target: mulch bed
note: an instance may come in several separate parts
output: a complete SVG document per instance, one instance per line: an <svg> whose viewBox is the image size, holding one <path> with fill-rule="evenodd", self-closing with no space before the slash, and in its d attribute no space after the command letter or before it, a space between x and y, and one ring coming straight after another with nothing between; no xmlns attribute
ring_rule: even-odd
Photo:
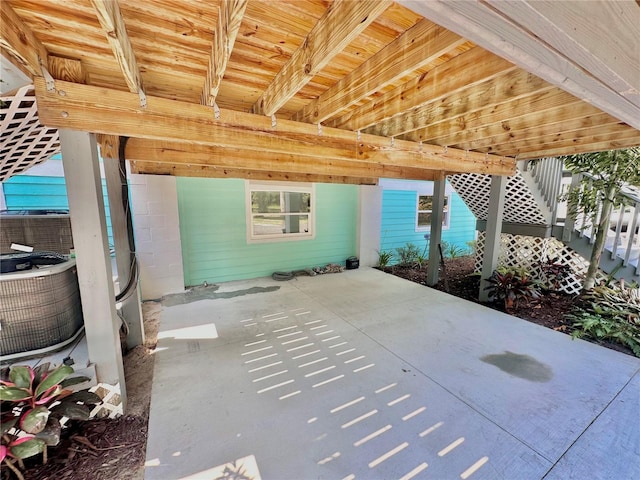
<svg viewBox="0 0 640 480"><path fill-rule="evenodd" d="M539 299L526 304L517 305L509 314L554 330L569 334L573 331L572 323L566 316L572 308L576 297L560 293L548 292ZM474 258L466 256L445 260L446 281L442 267L440 267L440 280L435 288L461 298L504 312L504 306L496 302L483 303L478 300L480 277L474 273ZM422 268L393 266L381 268L385 272L426 286L427 266L423 264ZM602 341L596 341L585 337L584 339L605 347L631 355L634 353L628 348L617 343Z"/></svg>

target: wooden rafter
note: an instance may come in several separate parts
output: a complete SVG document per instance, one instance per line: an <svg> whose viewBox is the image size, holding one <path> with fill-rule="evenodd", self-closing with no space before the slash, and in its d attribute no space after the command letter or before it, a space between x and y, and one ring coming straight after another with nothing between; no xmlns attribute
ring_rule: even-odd
<svg viewBox="0 0 640 480"><path fill-rule="evenodd" d="M63 98L46 90L43 81L37 78L35 84L41 120L49 126L83 129L90 123L93 132L163 140L169 140L265 151L369 162L442 171L502 174L512 174L516 165L513 159L398 140L394 142L387 138L364 134L357 138L356 133L332 128L325 128L319 131L315 125L287 120L279 120L275 126L270 119L260 115L221 109L220 119L214 119L209 107L149 96L147 108L135 108L131 93L71 83L59 82L66 94Z"/></svg>
<svg viewBox="0 0 640 480"><path fill-rule="evenodd" d="M376 100L363 105L336 119L326 122L329 126L353 130L364 129L390 118L400 113L462 90L517 68L509 62L481 49L476 47L435 68L421 77L412 80L386 93ZM468 65L473 65L474 69L469 72Z"/></svg>
<svg viewBox="0 0 640 480"><path fill-rule="evenodd" d="M638 82L638 55L640 47L640 11L636 2L534 2L529 0L520 2L481 2L461 1L446 2L407 0L397 0L403 5L522 67L638 129L640 125L639 87L632 88L625 92L616 91L615 85L621 80ZM602 23L603 35L593 35L592 23L596 18ZM636 101L629 101L632 96Z"/></svg>
<svg viewBox="0 0 640 480"><path fill-rule="evenodd" d="M139 70L135 56L117 0L91 0L97 14L98 19L106 35L108 41L117 60L128 87L131 92L137 93L143 90L142 83Z"/></svg>
<svg viewBox="0 0 640 480"><path fill-rule="evenodd" d="M401 167L370 162L337 160L324 158L319 156L303 156L289 153L257 152L241 148L227 148L204 145L191 145L183 143L131 138L127 144L127 159L152 163L179 165L185 168L191 166L205 166L223 169L240 169L244 171L253 171L287 173L299 175L308 174L326 176L330 175L348 178L402 178L418 180L433 180L441 176L438 171L407 167Z"/></svg>
<svg viewBox="0 0 640 480"><path fill-rule="evenodd" d="M442 28L425 19L419 22L327 90L297 113L292 119L312 123L320 123L394 81L432 62L445 53L465 43L466 40L456 34Z"/></svg>
<svg viewBox="0 0 640 480"><path fill-rule="evenodd" d="M206 105L213 106L230 56L232 52L236 37L241 24L248 0L223 0L220 5L218 13L218 20L213 42L204 86L201 99L201 104Z"/></svg>
<svg viewBox="0 0 640 480"><path fill-rule="evenodd" d="M307 36L300 47L296 50L251 109L253 113L268 115L272 115L325 66L382 13L392 4L392 0L363 0L359 1L341 0L335 0L323 16L316 24Z"/></svg>
<svg viewBox="0 0 640 480"><path fill-rule="evenodd" d="M68 82L85 83L86 79L86 72L80 60L59 57L50 55L48 61L49 73L56 79L63 80Z"/></svg>
<svg viewBox="0 0 640 480"><path fill-rule="evenodd" d="M438 98L396 115L363 131L376 135L397 136L414 131L434 123L439 119L445 117L453 119L461 115L470 114L475 111L508 102L512 102L523 97L530 97L542 91L554 88L546 82L520 69L515 69L504 74L460 91L455 92L444 97ZM506 119L500 111L496 110L494 118ZM416 140L416 136L408 136L403 138ZM418 137L417 141L425 140Z"/></svg>
<svg viewBox="0 0 640 480"><path fill-rule="evenodd" d="M37 38L33 32L12 9L8 1L0 1L0 47L11 56L11 60L22 70L31 77L43 75L41 65L47 65L48 52L44 46Z"/></svg>

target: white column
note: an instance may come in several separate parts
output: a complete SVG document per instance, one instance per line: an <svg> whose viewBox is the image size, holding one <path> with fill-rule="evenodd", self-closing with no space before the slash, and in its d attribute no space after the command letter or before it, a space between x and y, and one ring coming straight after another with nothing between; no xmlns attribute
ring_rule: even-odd
<svg viewBox="0 0 640 480"><path fill-rule="evenodd" d="M381 219L382 209L382 187L378 186L360 185L358 191L359 203L357 235L357 255L360 261L360 265L370 267L376 266L378 262L378 252L380 248Z"/></svg>
<svg viewBox="0 0 640 480"><path fill-rule="evenodd" d="M489 296L484 287L488 285L486 281L497 267L500 250L500 244L507 178L507 176L491 176L491 189L489 202L488 215L485 233L485 243L481 275L479 298L482 301L489 301Z"/></svg>
<svg viewBox="0 0 640 480"><path fill-rule="evenodd" d="M126 395L122 357L119 336L119 322L117 318L105 214L96 140L93 134L60 128L59 133L62 152L74 245L83 314L90 361L96 365L97 381L114 385L119 384L124 409L126 407Z"/></svg>
<svg viewBox="0 0 640 480"><path fill-rule="evenodd" d="M123 206L123 192L120 171L120 165L118 159L103 158L103 163L110 207L110 215L115 248L119 290L118 294L126 288L131 272L131 252L129 243L126 213ZM144 343L144 330L138 281L132 286L133 290L128 298L122 302L121 312L128 326L128 333L126 338L127 348L133 348Z"/></svg>
<svg viewBox="0 0 640 480"><path fill-rule="evenodd" d="M441 242L442 228L444 209L446 178L441 180L437 180L433 182L434 186L432 201L432 212L429 245L429 258L427 268L427 274L426 283L430 286L434 286L438 283L439 275L439 262L440 264L439 246Z"/></svg>

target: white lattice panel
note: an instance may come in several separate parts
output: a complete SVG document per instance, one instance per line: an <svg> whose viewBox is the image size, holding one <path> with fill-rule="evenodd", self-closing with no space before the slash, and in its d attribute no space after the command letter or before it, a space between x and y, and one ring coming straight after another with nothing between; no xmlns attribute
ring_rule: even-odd
<svg viewBox="0 0 640 480"><path fill-rule="evenodd" d="M108 417L111 418L115 418L123 414L123 407L120 386L119 384L113 385L105 383L100 383L89 390L99 396L104 401L100 404L95 406L90 414L91 418L95 417L102 418Z"/></svg>
<svg viewBox="0 0 640 480"><path fill-rule="evenodd" d="M503 222L526 224L547 224L545 215L519 170L515 175L508 177L506 188L505 204ZM457 174L449 177L450 182L456 192L460 195L477 219L487 221L491 179L490 175L476 174Z"/></svg>
<svg viewBox="0 0 640 480"><path fill-rule="evenodd" d="M0 122L1 141L0 154L0 181L6 180L12 176L22 172L37 164L42 163L60 151L58 130L41 125L38 115L35 94L32 84L19 89L14 96L1 97Z"/></svg>
<svg viewBox="0 0 640 480"><path fill-rule="evenodd" d="M582 282L588 267L588 261L578 254L572 251L561 242L554 238L542 238L518 235L502 234L498 263L498 267L511 267L526 268L536 280L544 282L545 278L541 266L549 258L558 258L557 262L571 266L571 274L561 282L559 290L568 294L576 294L582 289ZM485 243L485 232L478 232L475 266L475 272L481 272ZM601 280L607 277L601 271L596 279Z"/></svg>

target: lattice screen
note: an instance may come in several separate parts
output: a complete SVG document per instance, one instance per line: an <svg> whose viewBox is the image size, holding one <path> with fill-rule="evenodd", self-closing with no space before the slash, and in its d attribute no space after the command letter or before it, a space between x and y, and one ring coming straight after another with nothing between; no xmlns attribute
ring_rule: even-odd
<svg viewBox="0 0 640 480"><path fill-rule="evenodd" d="M106 418L104 417L115 418L123 414L123 407L121 393L119 384L113 385L105 383L100 383L89 390L102 398L103 402L95 407L90 414L91 417Z"/></svg>
<svg viewBox="0 0 640 480"><path fill-rule="evenodd" d="M520 170L518 170L515 175L508 177L506 192L503 221L507 222L527 224L547 224L547 219L541 207L527 185ZM448 177L451 184L473 213L478 220L487 220L491 179L490 175L476 174L459 174Z"/></svg>
<svg viewBox="0 0 640 480"><path fill-rule="evenodd" d="M35 95L32 84L19 89L14 96L1 97L0 120L1 141L0 154L0 181L4 181L14 175L22 172L37 164L42 163L60 151L58 129L44 127L39 120Z"/></svg>
<svg viewBox="0 0 640 480"><path fill-rule="evenodd" d="M544 282L545 278L541 268L541 263L546 262L548 258L558 258L558 262L571 266L572 273L560 284L560 291L570 294L576 294L582 289L582 281L589 265L587 260L567 247L561 242L554 238L543 238L502 233L498 266L525 268L530 271L533 277L538 280ZM481 272L485 243L485 232L478 232L475 266L475 272ZM605 273L600 273L597 281L606 278Z"/></svg>

